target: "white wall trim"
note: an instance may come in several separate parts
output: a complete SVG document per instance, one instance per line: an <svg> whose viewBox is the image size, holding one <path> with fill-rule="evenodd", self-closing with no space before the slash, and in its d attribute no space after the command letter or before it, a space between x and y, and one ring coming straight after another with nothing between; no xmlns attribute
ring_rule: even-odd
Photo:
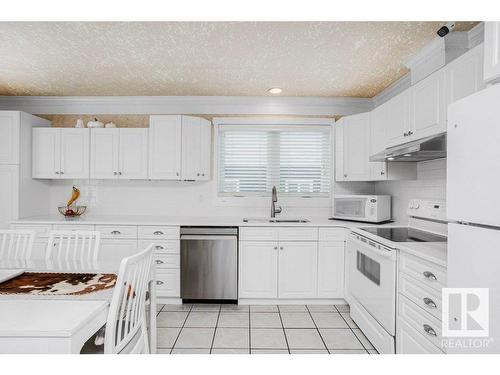
<svg viewBox="0 0 500 375"><path fill-rule="evenodd" d="M372 110L372 100L368 98L338 97L274 97L230 96L130 96L100 97L78 96L0 96L0 110L17 110L35 114L186 114L209 115L288 115L311 116L343 116Z"/></svg>
<svg viewBox="0 0 500 375"><path fill-rule="evenodd" d="M483 42L484 42L484 22L481 22L476 26L469 31L468 34L469 42L469 46L468 44L469 49L473 48Z"/></svg>
<svg viewBox="0 0 500 375"><path fill-rule="evenodd" d="M400 93L407 89L411 86L411 75L408 71L408 73L393 83L381 92L372 98L373 102L374 108L386 102Z"/></svg>

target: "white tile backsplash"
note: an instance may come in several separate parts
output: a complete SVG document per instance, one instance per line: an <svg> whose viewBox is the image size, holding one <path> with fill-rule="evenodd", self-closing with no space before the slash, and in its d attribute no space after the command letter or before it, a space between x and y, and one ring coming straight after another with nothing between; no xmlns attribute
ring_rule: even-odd
<svg viewBox="0 0 500 375"><path fill-rule="evenodd" d="M375 194L387 194L392 196L392 210L393 220L400 222L407 222L406 210L410 199L415 198L427 199L446 200L446 159L439 159L435 160L420 162L417 165L417 180L403 181L384 181L375 183Z"/></svg>

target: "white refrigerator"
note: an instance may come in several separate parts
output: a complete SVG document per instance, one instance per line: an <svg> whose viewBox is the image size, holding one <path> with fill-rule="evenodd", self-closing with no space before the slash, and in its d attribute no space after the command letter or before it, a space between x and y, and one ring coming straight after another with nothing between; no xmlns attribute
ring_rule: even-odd
<svg viewBox="0 0 500 375"><path fill-rule="evenodd" d="M462 290L462 295L456 299L457 295L448 300L449 309L448 322L451 331L464 330L462 334L452 339L454 348L449 346L448 353L500 353L500 83L451 104L448 109L447 200L447 214L450 221L448 233L448 288L489 288L488 298L478 295L473 291ZM485 310L487 315L487 324L484 315Z"/></svg>

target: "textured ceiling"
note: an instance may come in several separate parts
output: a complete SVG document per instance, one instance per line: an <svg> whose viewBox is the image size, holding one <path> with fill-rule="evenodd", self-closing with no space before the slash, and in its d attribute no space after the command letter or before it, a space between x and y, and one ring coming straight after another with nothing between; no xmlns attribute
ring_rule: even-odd
<svg viewBox="0 0 500 375"><path fill-rule="evenodd" d="M0 22L0 95L252 95L263 96L270 87L282 87L284 96L339 96L372 97L407 72L403 63L434 37L442 22L230 22L212 23L208 22L70 23L24 23ZM476 22L460 22L455 30L470 30Z"/></svg>

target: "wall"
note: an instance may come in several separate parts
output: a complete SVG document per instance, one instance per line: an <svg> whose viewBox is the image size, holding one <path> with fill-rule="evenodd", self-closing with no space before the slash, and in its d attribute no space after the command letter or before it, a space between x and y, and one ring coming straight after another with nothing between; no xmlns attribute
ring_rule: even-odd
<svg viewBox="0 0 500 375"><path fill-rule="evenodd" d="M375 182L375 190L376 194L387 194L392 196L392 213L394 221L407 222L406 209L410 199L417 198L439 200L446 200L446 159L440 159L422 162L417 163L417 173L418 179L410 181L393 181Z"/></svg>

